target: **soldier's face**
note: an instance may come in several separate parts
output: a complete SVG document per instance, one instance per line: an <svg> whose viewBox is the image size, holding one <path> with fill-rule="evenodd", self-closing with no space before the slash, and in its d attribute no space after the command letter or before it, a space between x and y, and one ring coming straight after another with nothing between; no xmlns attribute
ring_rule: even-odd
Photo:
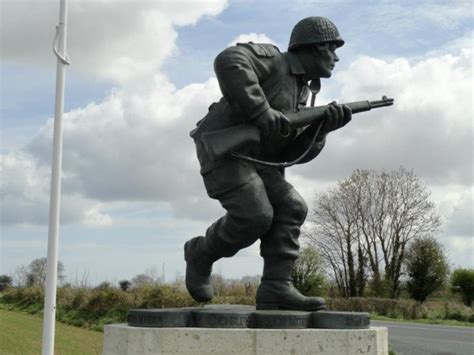
<svg viewBox="0 0 474 355"><path fill-rule="evenodd" d="M334 43L329 42L321 45L317 45L313 47L314 63L308 74L314 79L318 77L327 78L331 77L332 73L336 63L339 59L335 52L338 46Z"/></svg>

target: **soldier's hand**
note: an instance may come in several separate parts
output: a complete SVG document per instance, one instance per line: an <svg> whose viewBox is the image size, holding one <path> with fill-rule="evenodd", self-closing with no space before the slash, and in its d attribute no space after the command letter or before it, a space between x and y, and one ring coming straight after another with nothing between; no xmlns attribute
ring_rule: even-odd
<svg viewBox="0 0 474 355"><path fill-rule="evenodd" d="M334 101L329 104L325 114L325 119L324 128L327 133L331 132L340 128L344 126L351 120L352 116L352 112L351 108L346 105L339 105Z"/></svg>
<svg viewBox="0 0 474 355"><path fill-rule="evenodd" d="M260 130L263 136L279 136L281 132L283 135L288 132L289 126L289 121L287 117L281 112L272 108L270 108L261 114L255 119L254 123Z"/></svg>

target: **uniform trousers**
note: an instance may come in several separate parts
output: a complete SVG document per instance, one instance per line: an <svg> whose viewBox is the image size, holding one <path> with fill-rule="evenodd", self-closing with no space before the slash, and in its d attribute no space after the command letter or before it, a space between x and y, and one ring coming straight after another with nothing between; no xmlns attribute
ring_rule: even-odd
<svg viewBox="0 0 474 355"><path fill-rule="evenodd" d="M225 215L217 220L207 229L205 237L205 246L215 255L219 257L229 257L235 255L238 251L251 245L260 238L260 253L262 257L294 260L298 258L300 226L304 223L307 213L307 206L304 200L291 184L286 181L283 172L275 167L267 167L243 161L236 158L227 158L217 163L215 167L203 174L203 179L208 195L212 198L218 200L226 211ZM201 163L205 154L201 144L197 144L198 153Z"/></svg>

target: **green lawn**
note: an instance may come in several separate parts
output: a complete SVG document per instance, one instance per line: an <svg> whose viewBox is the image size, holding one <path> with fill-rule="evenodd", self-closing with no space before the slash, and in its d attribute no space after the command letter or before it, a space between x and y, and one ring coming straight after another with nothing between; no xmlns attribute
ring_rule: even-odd
<svg viewBox="0 0 474 355"><path fill-rule="evenodd" d="M25 313L0 310L0 354L41 354L42 344L42 317L25 314ZM102 350L103 333L88 330L67 325L56 322L56 331L55 354L101 354Z"/></svg>

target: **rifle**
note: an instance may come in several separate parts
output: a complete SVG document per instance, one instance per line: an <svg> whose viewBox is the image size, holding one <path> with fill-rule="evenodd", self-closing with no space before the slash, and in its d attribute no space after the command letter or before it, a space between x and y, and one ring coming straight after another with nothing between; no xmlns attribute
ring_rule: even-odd
<svg viewBox="0 0 474 355"><path fill-rule="evenodd" d="M201 137L204 147L212 160L217 160L224 157L228 153L252 143L259 144L261 140L259 128L251 124L240 124L235 126L209 132L204 132ZM328 105L304 108L297 112L284 114L289 119L290 125L287 130L289 135L289 130L304 127L319 121L323 122ZM342 104L351 108L353 114L368 111L372 109L393 105L394 99L383 96L381 100L371 101L359 101Z"/></svg>

